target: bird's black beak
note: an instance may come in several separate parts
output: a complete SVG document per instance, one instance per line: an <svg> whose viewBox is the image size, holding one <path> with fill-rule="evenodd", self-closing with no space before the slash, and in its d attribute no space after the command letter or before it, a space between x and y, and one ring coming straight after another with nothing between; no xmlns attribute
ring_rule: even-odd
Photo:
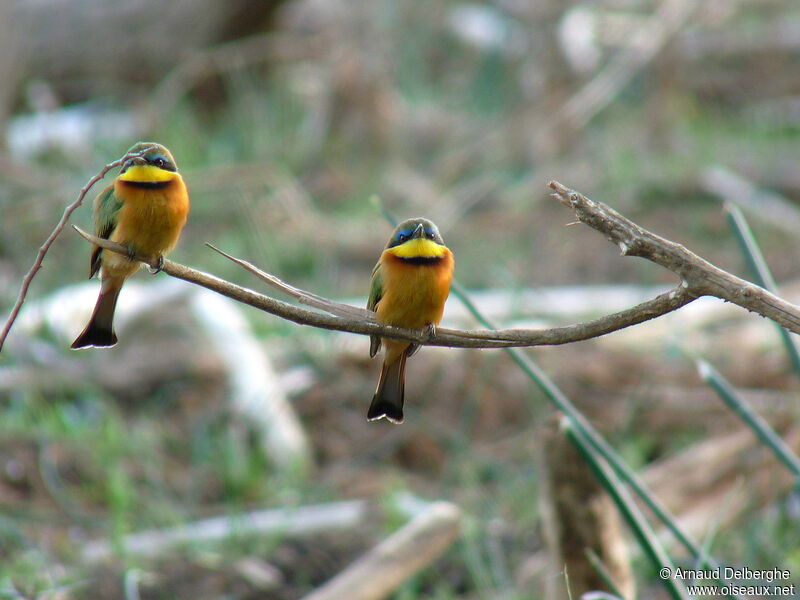
<svg viewBox="0 0 800 600"><path fill-rule="evenodd" d="M421 222L415 229L412 234L412 239L417 239L426 237L425 236L424 226Z"/></svg>

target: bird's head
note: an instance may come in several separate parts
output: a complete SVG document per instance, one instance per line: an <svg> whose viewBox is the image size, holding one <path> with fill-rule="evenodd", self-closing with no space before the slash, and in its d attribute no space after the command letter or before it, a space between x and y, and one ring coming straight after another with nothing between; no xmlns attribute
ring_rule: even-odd
<svg viewBox="0 0 800 600"><path fill-rule="evenodd" d="M166 182L172 180L177 172L177 166L171 153L165 146L151 142L139 142L130 148L126 154L139 154L127 159L123 164L118 178L123 181L134 182Z"/></svg>
<svg viewBox="0 0 800 600"><path fill-rule="evenodd" d="M443 239L436 225L430 220L419 217L406 220L399 224L391 235L386 247L391 253L401 258L418 257L440 257L449 251L444 244Z"/></svg>

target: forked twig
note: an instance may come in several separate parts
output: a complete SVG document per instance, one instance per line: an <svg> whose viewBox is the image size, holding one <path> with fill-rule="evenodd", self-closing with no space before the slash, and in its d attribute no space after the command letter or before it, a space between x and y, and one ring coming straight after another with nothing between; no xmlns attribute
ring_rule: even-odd
<svg viewBox="0 0 800 600"><path fill-rule="evenodd" d="M794 333L800 333L800 307L784 300L761 287L722 270L681 245L661 237L639 226L604 204L593 200L552 180L549 185L555 192L553 196L575 212L578 219L604 235L619 247L623 255L642 257L666 268L678 275L688 293L693 296L714 296L771 319Z"/></svg>
<svg viewBox="0 0 800 600"><path fill-rule="evenodd" d="M251 263L233 256L217 248L209 242L205 245L242 267L268 284L294 298L299 302L325 311L331 314L346 318L363 319L374 321L375 317L373 312L365 309L327 299L318 295L299 289L260 269Z"/></svg>

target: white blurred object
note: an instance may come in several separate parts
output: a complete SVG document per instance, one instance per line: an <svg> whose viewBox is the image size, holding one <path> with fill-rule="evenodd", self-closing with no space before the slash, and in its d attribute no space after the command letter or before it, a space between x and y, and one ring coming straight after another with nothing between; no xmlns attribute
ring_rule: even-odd
<svg viewBox="0 0 800 600"><path fill-rule="evenodd" d="M558 37L562 51L571 67L578 73L587 73L595 71L600 63L603 54L598 39L598 19L596 11L590 7L583 5L578 5L564 12L558 27Z"/></svg>
<svg viewBox="0 0 800 600"><path fill-rule="evenodd" d="M350 530L362 524L369 514L369 506L365 500L350 500L326 504L259 510L239 515L226 515L208 518L167 529L147 530L124 536L118 543L125 555L151 558L171 552L176 546L217 542L239 535L254 535L309 536L329 531ZM117 544L103 539L83 544L80 553L84 562L91 564L106 561L114 555Z"/></svg>
<svg viewBox="0 0 800 600"><path fill-rule="evenodd" d="M216 293L198 287L192 297L190 305L194 315L216 347L217 353L225 363L229 379L232 408L241 418L243 422L259 433L265 456L283 469L297 469L303 473L311 465L311 454L307 438L294 411L268 356L254 334L237 303Z"/></svg>
<svg viewBox="0 0 800 600"><path fill-rule="evenodd" d="M47 297L39 300L26 302L15 325L16 333L25 332L26 337L32 338L36 336L37 331L44 327L55 334L67 345L82 330L89 318L100 290L100 282L95 280L72 285L61 289ZM125 335L125 331L131 322L136 320L141 314L155 310L190 294L193 290L183 282L171 278L152 283L145 283L138 281L127 281L118 301L115 313L115 329ZM9 338L9 343L13 344L16 336L12 334Z"/></svg>
<svg viewBox="0 0 800 600"><path fill-rule="evenodd" d="M518 27L495 7L486 4L470 3L464 3L456 6L449 10L447 17L448 24L452 32L463 41L482 50L500 51L506 53L519 53L522 48L522 37Z"/></svg>
<svg viewBox="0 0 800 600"><path fill-rule="evenodd" d="M12 155L21 159L30 158L49 150L61 150L65 152L87 151L99 141L119 141L128 144L130 140L137 137L141 129L134 112L112 109L95 102L89 102L56 109L20 115L9 119L6 129L6 143ZM45 98L39 95L40 100Z"/></svg>

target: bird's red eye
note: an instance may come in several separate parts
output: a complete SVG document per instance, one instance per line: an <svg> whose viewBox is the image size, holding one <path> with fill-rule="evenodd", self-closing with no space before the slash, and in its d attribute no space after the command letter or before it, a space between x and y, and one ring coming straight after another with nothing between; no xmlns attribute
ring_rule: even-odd
<svg viewBox="0 0 800 600"><path fill-rule="evenodd" d="M165 166L166 162L163 158L156 158L154 162L157 167L162 168Z"/></svg>

